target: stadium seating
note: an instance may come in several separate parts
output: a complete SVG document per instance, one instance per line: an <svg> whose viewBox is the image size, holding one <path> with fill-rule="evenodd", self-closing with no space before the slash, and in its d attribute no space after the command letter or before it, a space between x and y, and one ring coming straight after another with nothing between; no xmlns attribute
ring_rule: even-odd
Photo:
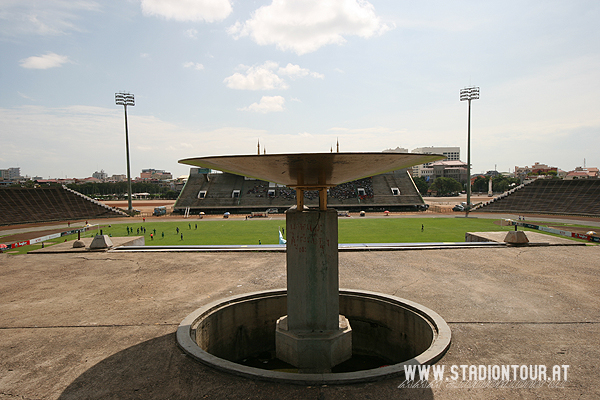
<svg viewBox="0 0 600 400"><path fill-rule="evenodd" d="M479 212L510 213L532 213L600 216L600 179L568 180L546 179L538 179L528 184L523 186L517 190L510 191L476 208Z"/></svg>
<svg viewBox="0 0 600 400"><path fill-rule="evenodd" d="M219 213L225 211L243 213L249 213L253 211L263 211L267 208L280 208L284 210L296 204L296 191L290 188L278 186L274 186L265 181L249 179L237 175L225 173L216 173L205 175L192 172L174 207L174 211L183 213L186 208L190 206L191 214L196 214L201 211L209 213ZM364 209L414 210L423 205L424 203L407 171L402 170L394 173L390 173L345 183L329 189L328 194L328 204L332 207L358 211ZM305 191L305 204L309 206L318 206L318 193L314 191ZM397 187L400 191L399 195L392 195L391 187ZM233 197L233 191L239 190L239 197ZM205 198L199 198L199 192L205 192Z"/></svg>
<svg viewBox="0 0 600 400"><path fill-rule="evenodd" d="M0 189L0 225L6 225L52 221L59 221L80 219L102 218L128 216L124 212L108 206L63 186L64 187L40 188L12 188Z"/></svg>

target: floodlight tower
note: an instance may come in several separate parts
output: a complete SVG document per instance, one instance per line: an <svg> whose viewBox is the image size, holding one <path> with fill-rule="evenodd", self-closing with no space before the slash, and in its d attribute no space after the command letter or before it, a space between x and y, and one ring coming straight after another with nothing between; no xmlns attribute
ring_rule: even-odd
<svg viewBox="0 0 600 400"><path fill-rule="evenodd" d="M467 87L460 90L460 101L468 101L468 126L467 149L467 191L467 198L466 215L468 216L471 206L471 172L470 149L470 130L471 108L471 100L479 99L480 87Z"/></svg>
<svg viewBox="0 0 600 400"><path fill-rule="evenodd" d="M126 92L115 93L115 101L117 105L124 105L125 124L126 144L127 175L128 185L128 214L133 216L132 199L132 189L130 167L129 145L128 134L127 110L127 106L135 106L134 95Z"/></svg>

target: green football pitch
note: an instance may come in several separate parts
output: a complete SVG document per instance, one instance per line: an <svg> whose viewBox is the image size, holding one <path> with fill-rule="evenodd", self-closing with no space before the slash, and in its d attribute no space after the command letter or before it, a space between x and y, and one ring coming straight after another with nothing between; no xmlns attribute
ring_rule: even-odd
<svg viewBox="0 0 600 400"><path fill-rule="evenodd" d="M285 238L285 220L253 219L246 220L228 219L190 219L176 222L152 220L126 224L114 224L110 227L102 225L102 233L114 236L145 236L146 245L234 245L263 244L279 244L278 229L283 228ZM393 218L339 218L339 243L389 243L428 242L463 242L467 231L509 231L513 227L503 227L489 219L441 218ZM95 235L98 231L89 231L86 235Z"/></svg>
<svg viewBox="0 0 600 400"><path fill-rule="evenodd" d="M150 219L144 222L139 219L118 223L101 223L99 228L88 231L82 236L91 237L99 233L100 228L103 233L114 237L123 236L144 236L146 245L234 245L275 244L279 243L279 228L285 229L285 219L251 219L245 220L234 218L229 219L211 218L203 219L191 218L183 221L177 221ZM458 218L450 217L428 218L397 218L393 217L365 218L339 218L339 243L400 243L423 242L464 242L466 232L501 231L508 231L515 228L499 226L498 219ZM21 254L40 248L42 244L35 244L12 250L11 254ZM77 239L77 234L47 241L45 245ZM551 223L552 226L564 226L568 231L569 224Z"/></svg>

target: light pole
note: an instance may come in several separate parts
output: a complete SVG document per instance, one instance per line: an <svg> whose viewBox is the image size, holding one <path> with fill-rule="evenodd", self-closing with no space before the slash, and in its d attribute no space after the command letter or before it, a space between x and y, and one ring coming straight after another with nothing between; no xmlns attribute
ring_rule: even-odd
<svg viewBox="0 0 600 400"><path fill-rule="evenodd" d="M117 105L124 105L125 124L126 144L127 173L128 187L128 214L133 216L132 199L132 189L130 167L129 145L128 134L127 110L127 106L135 106L134 95L129 93L124 92L120 92L115 94L115 101Z"/></svg>
<svg viewBox="0 0 600 400"><path fill-rule="evenodd" d="M467 198L466 215L468 216L469 211L471 207L471 171L470 148L470 130L471 108L471 100L479 99L479 95L480 91L479 87L467 87L460 90L460 101L468 100L468 126L467 149Z"/></svg>

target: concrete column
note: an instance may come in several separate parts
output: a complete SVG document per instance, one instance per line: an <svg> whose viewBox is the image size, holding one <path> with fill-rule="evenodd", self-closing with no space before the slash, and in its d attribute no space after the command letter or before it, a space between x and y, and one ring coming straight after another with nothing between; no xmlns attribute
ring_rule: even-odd
<svg viewBox="0 0 600 400"><path fill-rule="evenodd" d="M339 314L338 235L337 211L333 209L323 210L303 210L291 209L286 212L287 252L287 315L278 320L276 334L276 353L278 358L299 368L300 372L313 373L328 373L332 367L350 358L352 354L351 328L347 319Z"/></svg>
<svg viewBox="0 0 600 400"><path fill-rule="evenodd" d="M288 325L289 329L318 330L338 329L339 296L338 251L338 223L336 210L330 209L325 211L315 210L298 211L289 209L286 214L287 248L287 283Z"/></svg>

